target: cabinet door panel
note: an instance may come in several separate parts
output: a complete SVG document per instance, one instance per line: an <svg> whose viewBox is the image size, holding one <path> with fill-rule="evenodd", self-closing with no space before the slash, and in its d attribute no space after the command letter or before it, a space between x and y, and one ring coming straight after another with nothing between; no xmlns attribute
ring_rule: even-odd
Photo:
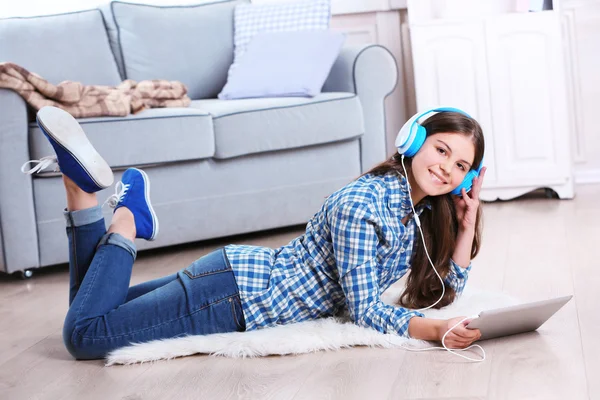
<svg viewBox="0 0 600 400"><path fill-rule="evenodd" d="M415 82L418 111L442 105L453 106L465 110L481 123L486 140L485 164L488 168L485 185L492 185L496 179L494 145L490 107L488 76L487 72L484 27L482 22L464 23L459 24L427 25L415 25L410 27L413 53Z"/></svg>
<svg viewBox="0 0 600 400"><path fill-rule="evenodd" d="M541 12L536 14L514 14L488 20L486 24L486 36L488 48L488 63L493 114L493 125L497 166L498 182L512 184L530 182L541 179L563 181L570 175L569 127L566 103L565 78L562 54L560 24L554 12Z"/></svg>
<svg viewBox="0 0 600 400"><path fill-rule="evenodd" d="M571 110L574 117L572 126L575 161L580 164L576 168L583 170L588 170L600 169L600 159L597 155L600 151L600 129L597 122L598 109L600 108L600 52L598 51L600 42L600 2L596 1L571 9L565 9L566 34L571 62L569 87L571 88L572 98Z"/></svg>

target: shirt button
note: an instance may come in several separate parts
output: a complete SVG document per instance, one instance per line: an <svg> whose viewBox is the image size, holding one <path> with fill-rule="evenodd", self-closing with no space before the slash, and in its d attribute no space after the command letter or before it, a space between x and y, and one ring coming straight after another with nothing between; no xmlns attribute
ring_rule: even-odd
<svg viewBox="0 0 600 400"><path fill-rule="evenodd" d="M400 252L403 253L405 252L405 249L402 247L401 246Z"/></svg>

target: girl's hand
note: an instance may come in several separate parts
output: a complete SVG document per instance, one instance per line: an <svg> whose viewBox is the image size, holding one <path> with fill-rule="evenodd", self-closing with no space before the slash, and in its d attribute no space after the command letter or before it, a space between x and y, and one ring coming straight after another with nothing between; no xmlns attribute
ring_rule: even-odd
<svg viewBox="0 0 600 400"><path fill-rule="evenodd" d="M463 188L461 192L462 197L457 196L453 196L455 206L460 229L463 230L475 229L477 211L480 205L479 196L485 174L487 168L483 167L479 176L473 179L472 188L468 194L464 188Z"/></svg>
<svg viewBox="0 0 600 400"><path fill-rule="evenodd" d="M444 343L449 349L461 349L470 346L472 343L481 338L481 334L479 329L467 329L466 325L471 321L467 319L453 329L445 338ZM460 321L467 317L458 317L446 320L440 325L438 333L439 337L438 341L442 341L444 334Z"/></svg>

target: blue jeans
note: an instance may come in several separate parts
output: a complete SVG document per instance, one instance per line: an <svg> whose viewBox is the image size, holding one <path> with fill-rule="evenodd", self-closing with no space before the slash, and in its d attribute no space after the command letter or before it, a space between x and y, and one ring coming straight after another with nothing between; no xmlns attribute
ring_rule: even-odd
<svg viewBox="0 0 600 400"><path fill-rule="evenodd" d="M129 344L182 336L244 331L245 323L238 289L232 269L222 249L213 252L197 260L190 266L171 275L134 286L130 288L129 284L136 251L134 243L115 232L107 234L100 206L93 208L65 213L69 243L70 279L69 308L63 328L63 340L68 351L77 359L93 359L104 358L110 351Z"/></svg>

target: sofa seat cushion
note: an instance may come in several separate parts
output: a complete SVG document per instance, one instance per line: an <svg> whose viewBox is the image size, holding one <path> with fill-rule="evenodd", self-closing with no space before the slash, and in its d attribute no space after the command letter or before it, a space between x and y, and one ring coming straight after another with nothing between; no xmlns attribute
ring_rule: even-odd
<svg viewBox="0 0 600 400"><path fill-rule="evenodd" d="M214 155L215 143L211 116L207 112L190 108L155 108L125 117L110 117L84 118L78 120L94 147L106 160L110 166L114 168L210 158ZM30 155L34 160L54 153L50 144L36 124L31 122L29 129L30 145Z"/></svg>
<svg viewBox="0 0 600 400"><path fill-rule="evenodd" d="M210 113L213 118L216 148L214 158L225 159L244 155L285 149L289 149L334 142L361 136L364 132L363 113L358 97L352 93L322 93L312 98L302 98L298 97L231 100L206 99L193 101L190 106Z"/></svg>

